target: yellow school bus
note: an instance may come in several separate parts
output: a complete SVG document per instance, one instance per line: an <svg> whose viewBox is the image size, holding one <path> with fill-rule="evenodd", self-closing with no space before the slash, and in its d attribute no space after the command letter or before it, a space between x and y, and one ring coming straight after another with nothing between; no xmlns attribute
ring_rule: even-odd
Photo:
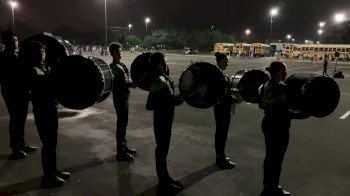
<svg viewBox="0 0 350 196"><path fill-rule="evenodd" d="M223 53L227 53L225 54L231 55L231 54L233 50L234 44L232 43L215 43L214 48L214 53L218 52Z"/></svg>
<svg viewBox="0 0 350 196"><path fill-rule="evenodd" d="M252 52L254 56L258 56L260 57L265 56L269 56L270 52L270 45L259 43L252 43L250 47L250 53Z"/></svg>
<svg viewBox="0 0 350 196"><path fill-rule="evenodd" d="M289 54L293 54L294 50L295 51L296 48L297 47L295 46L299 44L289 43L283 43L282 46L282 53L284 56L288 56Z"/></svg>
<svg viewBox="0 0 350 196"><path fill-rule="evenodd" d="M239 56L247 54L249 54L250 49L251 45L252 44L242 43L235 43L233 48L232 55L236 55Z"/></svg>
<svg viewBox="0 0 350 196"><path fill-rule="evenodd" d="M348 58L350 54L350 44L294 44L289 50L285 50L285 52L292 53L294 58L295 57L299 57L301 55L304 57L309 58L318 57L316 58L320 59L325 55L323 54L327 54L334 58L334 54L335 52L339 52L339 57L342 61L343 60Z"/></svg>

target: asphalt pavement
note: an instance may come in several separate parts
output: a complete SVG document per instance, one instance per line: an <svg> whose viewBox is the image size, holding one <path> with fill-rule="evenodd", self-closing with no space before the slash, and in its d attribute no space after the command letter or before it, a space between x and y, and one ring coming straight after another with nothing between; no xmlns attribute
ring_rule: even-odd
<svg viewBox="0 0 350 196"><path fill-rule="evenodd" d="M9 118L3 100L0 100L0 195L16 194L31 196L55 195L60 196L109 196L154 195L157 180L154 157L155 141L153 131L152 112L146 110L145 105L148 93L140 89L131 89L130 108L127 138L130 147L136 148L139 152L133 163L115 161L116 145L115 135L116 117L111 96L101 103L80 111L72 110L59 106L59 132L57 154L58 169L72 172L71 179L62 187L46 190L38 189L42 175L40 151L28 155L26 159L17 161L7 160L10 153L8 127ZM243 102L236 107L232 118L225 152L237 165L233 170L220 170L216 167L214 143L215 125L213 108L203 109L194 108L185 103L176 108L168 160L169 173L185 185L185 189L177 195L184 196L258 196L262 189L262 167L265 154L264 138L260 126L263 113L256 104ZM345 79L336 79L341 91L340 101L335 111L327 117L321 118L310 117L306 120L292 120L290 143L284 161L280 183L295 196L342 196L350 194L350 128L350 63L340 63L337 68L345 73ZM214 55L186 55L170 53L166 54L171 76L176 84L184 69L193 62L204 61L215 64ZM252 59L231 57L226 73L232 75L242 68L262 69L275 59L271 58L256 58ZM322 64L303 61L292 61L288 65L287 74L298 72L313 72L322 73ZM26 124L25 138L28 145L41 146L30 107ZM122 61L129 66L137 55L124 52ZM108 56L100 57L110 64L112 58ZM330 63L329 73L333 72L334 64ZM328 89L324 89L325 95Z"/></svg>

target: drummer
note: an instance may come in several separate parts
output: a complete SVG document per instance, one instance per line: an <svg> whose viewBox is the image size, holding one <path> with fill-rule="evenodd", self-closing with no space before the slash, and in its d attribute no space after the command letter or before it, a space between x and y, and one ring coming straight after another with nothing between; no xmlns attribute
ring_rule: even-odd
<svg viewBox="0 0 350 196"><path fill-rule="evenodd" d="M233 169L236 165L226 156L225 151L225 147L229 128L231 116L231 109L233 105L237 100L233 98L231 89L231 85L229 77L224 73L225 77L226 83L225 93L214 106L214 113L216 126L215 139L216 161L216 165L221 169ZM218 68L222 71L224 71L228 65L228 58L225 54L217 52L215 53L216 61Z"/></svg>
<svg viewBox="0 0 350 196"><path fill-rule="evenodd" d="M130 161L134 160L134 155L138 152L134 149L132 149L127 146L126 131L128 123L129 101L130 92L129 88L134 85L132 85L129 80L129 71L125 64L121 63L121 45L114 42L109 45L109 49L110 53L113 58L113 62L109 65L114 75L113 84L113 101L117 116L116 134L117 146L117 153L116 157L117 161Z"/></svg>
<svg viewBox="0 0 350 196"><path fill-rule="evenodd" d="M174 94L174 86L172 80L167 74L168 66L167 66L164 54L155 51L150 57L150 63L152 68L153 82L151 85L146 107L149 110L153 110L154 122L154 131L156 143L155 158L156 156L156 169L159 182L157 187L159 195L173 195L180 191L184 188L180 182L170 177L167 167L167 156L170 144L172 127L174 115L175 105L178 105L182 103L180 98L177 98Z"/></svg>
<svg viewBox="0 0 350 196"><path fill-rule="evenodd" d="M71 173L57 170L56 153L58 130L58 125L57 102L56 94L53 88L55 84L52 77L51 67L46 64L46 47L40 42L33 41L29 43L24 47L21 48L20 55L21 62L26 62L30 70L27 77L30 78L29 84L31 93L31 97L35 122L42 144L41 155L42 153L42 166L44 174L42 179L41 188L45 189L58 187L63 185L70 177Z"/></svg>

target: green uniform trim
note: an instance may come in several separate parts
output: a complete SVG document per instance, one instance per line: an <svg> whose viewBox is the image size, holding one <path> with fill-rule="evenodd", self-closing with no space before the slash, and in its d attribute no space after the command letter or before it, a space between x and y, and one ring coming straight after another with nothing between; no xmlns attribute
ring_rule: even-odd
<svg viewBox="0 0 350 196"><path fill-rule="evenodd" d="M116 63L112 64L114 63L110 64L110 68L111 68L113 74L116 75L125 74L124 72L124 68L118 63Z"/></svg>
<svg viewBox="0 0 350 196"><path fill-rule="evenodd" d="M167 83L166 80L164 76L160 76L155 80L156 81L152 83L150 90L152 93L161 91L166 85L167 87Z"/></svg>
<svg viewBox="0 0 350 196"><path fill-rule="evenodd" d="M46 74L43 69L42 69L38 67L33 67L36 75L46 75Z"/></svg>

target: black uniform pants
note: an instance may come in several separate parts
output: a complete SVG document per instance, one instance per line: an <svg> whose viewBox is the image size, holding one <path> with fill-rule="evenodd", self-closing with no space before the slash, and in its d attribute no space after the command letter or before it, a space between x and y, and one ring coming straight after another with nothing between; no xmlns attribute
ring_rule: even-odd
<svg viewBox="0 0 350 196"><path fill-rule="evenodd" d="M264 169L264 178L263 183L265 186L276 187L279 185L279 180L281 172L282 163L288 146L289 140L289 125L281 125L275 121L266 120L265 117L262 123L262 128L265 138L266 152L263 169Z"/></svg>
<svg viewBox="0 0 350 196"><path fill-rule="evenodd" d="M170 178L167 167L167 159L166 159L168 152L170 144L171 138L172 125L174 113L174 110L169 110L155 109L154 112L154 131L156 143L155 155L156 161L156 169L158 178L160 182L164 182L169 180Z"/></svg>
<svg viewBox="0 0 350 196"><path fill-rule="evenodd" d="M225 154L225 147L229 128L231 116L231 104L220 104L220 103L214 105L214 113L216 126L215 139L215 147L217 159L225 159L226 155Z"/></svg>
<svg viewBox="0 0 350 196"><path fill-rule="evenodd" d="M57 168L56 163L56 149L57 145L58 125L58 120L57 109L52 108L51 110L43 109L46 111L42 111L42 109L38 109L34 108L33 110L35 121L42 145L41 153L42 155L42 165L44 173L44 176L50 176L55 174Z"/></svg>
<svg viewBox="0 0 350 196"><path fill-rule="evenodd" d="M128 99L129 98L126 98L122 99L114 100L114 104L116 112L117 118L116 131L117 151L118 152L122 152L127 145L126 135L126 131L128 123L129 104Z"/></svg>
<svg viewBox="0 0 350 196"><path fill-rule="evenodd" d="M27 116L29 100L28 99L28 95L23 94L19 94L17 95L2 91L2 94L8 110L10 118L9 126L10 142L10 146L13 150L22 149L23 149L25 145L24 136L25 123Z"/></svg>

